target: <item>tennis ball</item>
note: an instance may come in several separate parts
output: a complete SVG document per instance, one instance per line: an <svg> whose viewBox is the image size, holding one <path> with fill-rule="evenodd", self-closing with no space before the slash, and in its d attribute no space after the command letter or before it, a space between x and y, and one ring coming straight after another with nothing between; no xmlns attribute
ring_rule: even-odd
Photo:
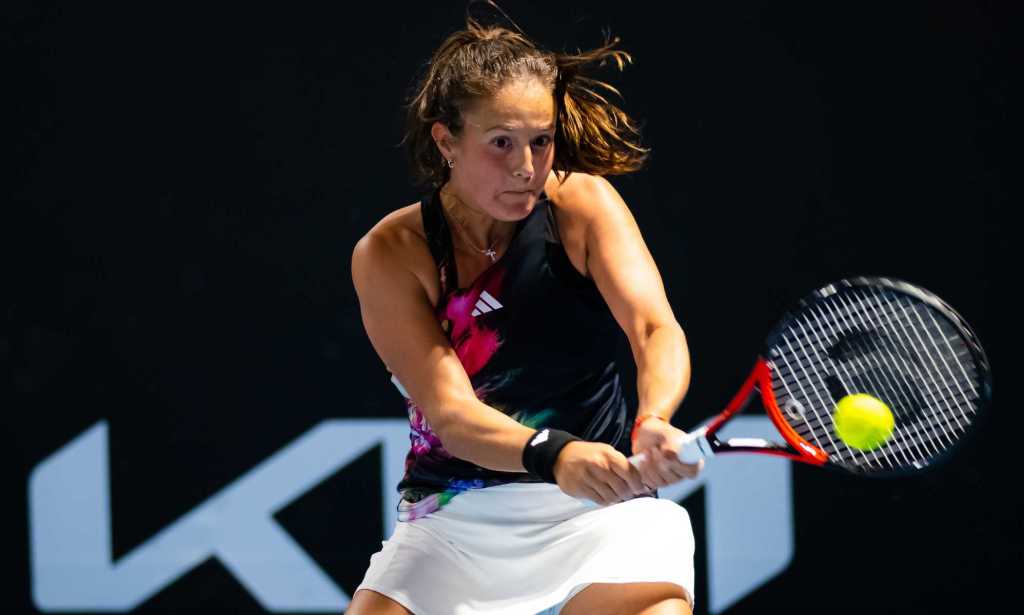
<svg viewBox="0 0 1024 615"><path fill-rule="evenodd" d="M874 450L882 445L891 437L894 427L894 416L889 407L879 399L869 394L859 393L845 396L837 403L833 416L833 421L836 434L844 442L850 446L862 451Z"/></svg>

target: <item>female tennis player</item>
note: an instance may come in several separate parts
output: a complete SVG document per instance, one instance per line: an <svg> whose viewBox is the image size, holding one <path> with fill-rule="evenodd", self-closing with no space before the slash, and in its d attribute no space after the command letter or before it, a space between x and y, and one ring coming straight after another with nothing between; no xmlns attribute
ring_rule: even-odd
<svg viewBox="0 0 1024 615"><path fill-rule="evenodd" d="M389 213L357 243L351 262L366 333L406 400L412 435L396 529L372 560L347 613L477 614L690 613L693 602L693 538L688 515L678 504L657 498L655 489L696 475L701 467L678 461L673 443L684 434L668 422L687 391L690 370L685 336L667 301L660 276L629 209L604 176L637 171L647 155L633 121L598 92L612 87L584 75L588 67L614 61L621 71L629 56L615 48L617 38L592 51L563 55L542 50L522 34L467 18L466 28L449 36L434 54L409 106L406 138L416 179L428 187L421 201ZM624 331L637 365L639 406L634 416L624 401L615 353ZM635 468L626 456L641 451L647 459Z"/></svg>

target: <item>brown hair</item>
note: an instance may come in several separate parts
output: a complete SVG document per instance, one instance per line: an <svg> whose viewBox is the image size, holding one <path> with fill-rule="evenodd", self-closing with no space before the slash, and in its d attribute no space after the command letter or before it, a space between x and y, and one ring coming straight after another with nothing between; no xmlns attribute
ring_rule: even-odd
<svg viewBox="0 0 1024 615"><path fill-rule="evenodd" d="M583 70L592 65L603 66L611 60L620 71L632 60L626 52L614 49L620 40L607 38L605 44L595 49L574 54L550 52L542 49L523 35L495 25L484 26L467 14L466 28L450 34L432 56L407 105L405 142L414 181L419 185L439 186L447 180L449 171L431 135L431 127L436 120L446 125L453 135L459 136L464 126L462 114L474 100L492 96L506 83L522 77L535 77L552 89L557 108L554 169L567 174L576 171L600 175L620 175L640 169L650 150L639 144L639 130L625 112L609 102L598 90L603 89L622 97L613 86L586 76Z"/></svg>

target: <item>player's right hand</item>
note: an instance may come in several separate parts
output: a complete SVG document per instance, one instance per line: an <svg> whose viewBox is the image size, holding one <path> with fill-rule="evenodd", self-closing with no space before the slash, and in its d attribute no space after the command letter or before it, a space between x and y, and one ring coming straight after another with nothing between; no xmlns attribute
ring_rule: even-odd
<svg viewBox="0 0 1024 615"><path fill-rule="evenodd" d="M624 501L649 492L643 485L639 471L632 465L624 455L608 444L582 441L574 441L566 445L559 453L553 470L558 486L568 495L585 498L601 505L609 505Z"/></svg>

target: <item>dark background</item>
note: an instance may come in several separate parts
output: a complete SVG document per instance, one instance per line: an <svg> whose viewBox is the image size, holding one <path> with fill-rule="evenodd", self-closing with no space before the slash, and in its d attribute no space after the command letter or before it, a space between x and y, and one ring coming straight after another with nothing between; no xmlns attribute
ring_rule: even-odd
<svg viewBox="0 0 1024 615"><path fill-rule="evenodd" d="M127 552L316 423L328 417L402 417L405 410L363 334L347 265L354 242L386 212L417 200L401 153L402 102L419 67L447 34L462 25L465 2L360 3L221 7L142 3L120 6L67 3L57 9L4 5L3 24L5 149L0 346L8 570L5 610L31 612L25 491L30 468L101 418L110 424L115 559ZM996 404L977 434L949 464L921 477L896 481L855 480L797 466L795 473L796 552L790 569L728 611L735 614L805 608L841 613L921 613L946 609L974 612L1017 596L1001 573L1020 571L1024 546L1013 439L1021 427L1011 396L1007 309L1011 228L1011 116L1020 22L998 3L889 2L880 5L743 1L673 4L654 2L525 3L506 0L501 6L535 39L553 50L595 47L609 28L636 61L624 74L600 73L619 86L653 153L645 171L611 180L635 212L689 341L695 376L677 423L684 428L718 409L746 377L762 338L784 307L817 285L853 274L889 275L917 283L945 298L974 326L994 366ZM281 512L277 518L344 590L351 594L380 541L380 508L351 493L379 488L377 461L371 453ZM215 561L209 561L143 605L139 612L261 611L254 599ZM698 549L698 613L707 608L702 546ZM699 498L690 498L697 530L704 524Z"/></svg>

